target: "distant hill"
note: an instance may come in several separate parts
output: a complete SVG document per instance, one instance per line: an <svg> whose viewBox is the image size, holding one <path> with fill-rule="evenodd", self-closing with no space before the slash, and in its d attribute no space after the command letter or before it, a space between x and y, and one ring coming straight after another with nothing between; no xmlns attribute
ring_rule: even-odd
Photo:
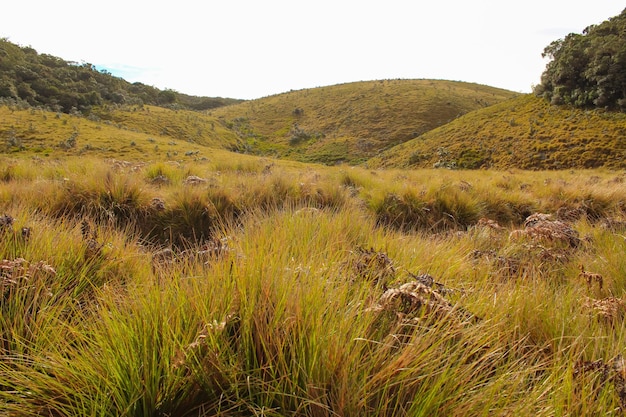
<svg viewBox="0 0 626 417"><path fill-rule="evenodd" d="M368 166L380 168L437 167L460 168L537 169L591 168L595 167L626 168L626 114L599 110L584 110L551 105L544 100L533 95L525 95L467 114L401 145L395 147L368 161Z"/></svg>
<svg viewBox="0 0 626 417"><path fill-rule="evenodd" d="M170 90L163 91L138 83L131 84L106 72L97 71L92 65L71 63L0 39L0 106L0 128L0 151L17 155L46 155L89 154L132 159L152 158L157 159L208 158L213 149L326 164L363 164L372 168L407 168L430 167L473 169L486 168L556 169L601 167L626 168L626 114L600 110L588 110L553 105L533 95L524 95L488 86L443 80L386 80L358 82L289 92L251 101L189 96Z"/></svg>
<svg viewBox="0 0 626 417"><path fill-rule="evenodd" d="M79 112L86 114L95 106L110 104L122 104L133 105L144 104L196 110L204 110L241 102L242 100L214 97L197 97L184 94L171 90L162 90L140 83L130 83L105 71L98 71L92 64L69 62L49 54L40 54L32 48L20 46L0 38L0 102L20 101L29 105L66 113Z"/></svg>
<svg viewBox="0 0 626 417"><path fill-rule="evenodd" d="M0 106L0 153L26 157L51 157L60 158L73 155L80 155L131 160L193 160L210 158L220 150L236 150L241 148L240 139L213 117L195 111L170 109L146 105L142 106L112 106L95 108L87 118L78 114L66 114L38 109L22 109L18 106Z"/></svg>
<svg viewBox="0 0 626 417"><path fill-rule="evenodd" d="M304 161L330 164L342 162L352 164L362 163L384 150L418 137L471 111L487 107L515 97L517 93L492 87L470 83L436 80L382 80L351 83L290 92L211 110L210 114L218 118L226 126L234 131L244 143L246 152Z"/></svg>

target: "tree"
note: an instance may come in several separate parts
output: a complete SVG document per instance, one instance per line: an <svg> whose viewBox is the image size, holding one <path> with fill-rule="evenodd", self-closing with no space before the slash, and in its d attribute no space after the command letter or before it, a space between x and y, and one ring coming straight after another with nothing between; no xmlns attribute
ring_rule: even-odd
<svg viewBox="0 0 626 417"><path fill-rule="evenodd" d="M177 94L175 90L167 89L162 91L158 94L158 99L160 104L171 104L175 103L177 98Z"/></svg>
<svg viewBox="0 0 626 417"><path fill-rule="evenodd" d="M150 104L203 110L238 102L242 100L190 96L171 90L162 91L156 88L139 83L132 84L106 71L99 71L93 64L72 62L47 54L38 54L33 48L20 46L12 43L5 38L0 38L0 98L19 99L33 106L41 106L60 111L69 112L80 111L87 115L93 106L104 104Z"/></svg>
<svg viewBox="0 0 626 417"><path fill-rule="evenodd" d="M554 104L566 104L584 108L597 107L626 111L626 8L621 14L600 24L587 27L582 34L571 33L564 38L554 41L544 49L542 56L551 58L541 78L541 83L535 89L536 94L545 98Z"/></svg>

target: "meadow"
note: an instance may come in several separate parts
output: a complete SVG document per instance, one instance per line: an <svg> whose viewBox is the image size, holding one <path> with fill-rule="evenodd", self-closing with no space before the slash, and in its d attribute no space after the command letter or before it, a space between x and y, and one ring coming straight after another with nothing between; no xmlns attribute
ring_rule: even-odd
<svg viewBox="0 0 626 417"><path fill-rule="evenodd" d="M304 164L215 151L204 158L148 161L106 159L85 153L60 157L4 155L0 161L0 414L18 416L183 416L202 415L225 416L450 416L548 416L621 415L626 408L626 322L626 172L613 170L540 171L384 170Z"/></svg>

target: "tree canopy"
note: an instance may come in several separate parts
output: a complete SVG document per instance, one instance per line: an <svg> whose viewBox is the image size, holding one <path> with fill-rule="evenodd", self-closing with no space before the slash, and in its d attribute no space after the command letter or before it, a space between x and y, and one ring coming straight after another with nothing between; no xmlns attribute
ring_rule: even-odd
<svg viewBox="0 0 626 417"><path fill-rule="evenodd" d="M563 39L556 40L546 47L542 55L551 59L542 75L540 84L535 87L535 93L545 98L554 104L565 104L583 108L595 107L626 111L626 8L620 15L610 18L600 24L587 27L582 34L571 33Z"/></svg>
<svg viewBox="0 0 626 417"><path fill-rule="evenodd" d="M0 99L18 100L31 106L39 106L67 113L74 111L88 112L93 105L110 104L149 104L165 106L175 106L196 110L204 110L242 101L233 99L189 96L172 90L162 90L140 83L130 83L104 70L99 71L93 64L69 62L57 57L46 54L40 54L31 47L23 47L12 43L5 39L0 38Z"/></svg>

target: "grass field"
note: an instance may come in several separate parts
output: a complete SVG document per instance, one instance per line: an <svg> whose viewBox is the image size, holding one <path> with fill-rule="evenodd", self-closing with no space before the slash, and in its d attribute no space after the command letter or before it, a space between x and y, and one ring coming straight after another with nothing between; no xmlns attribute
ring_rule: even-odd
<svg viewBox="0 0 626 417"><path fill-rule="evenodd" d="M530 95L525 95L464 115L445 125L425 133L418 138L402 144L372 158L367 164L371 167L457 167L469 169L487 168L504 170L513 167L524 169L561 169L606 167L616 169L626 168L626 144L623 139L626 132L626 117L623 113L600 110L586 110L553 106L543 99Z"/></svg>
<svg viewBox="0 0 626 417"><path fill-rule="evenodd" d="M381 151L410 140L426 132L449 122L466 113L508 100L519 94L513 92L478 84L440 80L399 80L364 81L290 92L211 110L210 115L217 118L234 131L250 150L258 154L318 163L331 164L342 162L353 164L362 163Z"/></svg>
<svg viewBox="0 0 626 417"><path fill-rule="evenodd" d="M619 415L626 407L625 321L626 301L626 172L605 170L535 172L521 171L376 170L302 164L216 152L207 157L177 160L106 159L106 155L62 153L33 158L18 152L0 157L0 413L5 415L264 416L444 416L519 415L546 416Z"/></svg>

